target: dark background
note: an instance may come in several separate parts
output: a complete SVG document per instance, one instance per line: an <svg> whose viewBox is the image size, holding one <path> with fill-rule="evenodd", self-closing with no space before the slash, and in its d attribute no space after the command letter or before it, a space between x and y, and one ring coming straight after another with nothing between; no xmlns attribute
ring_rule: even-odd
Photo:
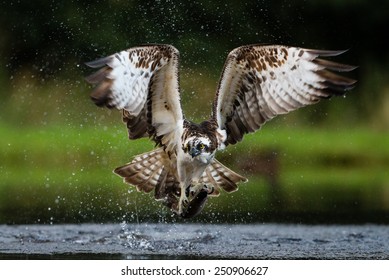
<svg viewBox="0 0 389 280"><path fill-rule="evenodd" d="M353 112L358 121L371 121L371 115L377 113L387 95L388 55L389 44L387 38L389 5L388 1L374 1L374 5L369 0L347 1L341 0L291 1L193 1L182 3L178 1L96 1L92 4L88 1L40 1L3 1L0 22L1 36L0 40L2 95L3 102L12 92L9 88L14 80L27 72L43 84L50 80L77 79L87 71L83 63L135 45L151 43L167 43L175 45L181 52L181 61L183 69L200 69L217 80L225 58L229 51L240 45L255 43L272 43L323 49L350 49L341 59L351 64L359 66L353 77L359 80L357 92L348 103L354 108ZM382 122L382 126L388 124L386 119Z"/></svg>

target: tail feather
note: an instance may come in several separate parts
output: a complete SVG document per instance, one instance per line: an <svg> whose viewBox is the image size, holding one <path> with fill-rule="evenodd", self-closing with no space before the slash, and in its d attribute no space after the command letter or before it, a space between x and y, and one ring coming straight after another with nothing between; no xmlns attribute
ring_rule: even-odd
<svg viewBox="0 0 389 280"><path fill-rule="evenodd" d="M164 168L163 159L162 161L163 153L163 149L157 149L150 152L145 153L137 156L129 163L123 166L116 168L113 172L124 178L124 181L129 184L134 185L137 189L139 191L147 193L151 192L155 187L160 177L161 173Z"/></svg>
<svg viewBox="0 0 389 280"><path fill-rule="evenodd" d="M206 169L201 178L200 182L207 184L212 184L216 190L210 195L217 196L220 194L220 188L228 192L235 192L238 188L237 184L241 182L246 182L247 178L243 177L225 166L215 159L211 163Z"/></svg>
<svg viewBox="0 0 389 280"><path fill-rule="evenodd" d="M159 200L161 199L175 202L175 196L180 196L179 183L172 172L171 168L166 168L165 164L167 161L167 156L162 147L154 150L137 156L129 163L123 166L116 168L113 172L124 178L123 179L125 183L135 186L138 191L148 193L155 190L155 199Z"/></svg>
<svg viewBox="0 0 389 280"><path fill-rule="evenodd" d="M174 173L175 169L170 166L170 162L168 156L161 147L154 150L137 156L129 163L115 169L114 172L123 178L124 182L129 184L135 186L138 191L148 193L154 190L155 199L160 200L168 207L173 208L177 206L181 191L179 183ZM209 195L214 196L218 196L221 188L227 192L235 192L238 188L237 183L248 181L247 179L228 168L215 159L214 159L205 170L200 179L199 183L207 185L213 185L214 191Z"/></svg>

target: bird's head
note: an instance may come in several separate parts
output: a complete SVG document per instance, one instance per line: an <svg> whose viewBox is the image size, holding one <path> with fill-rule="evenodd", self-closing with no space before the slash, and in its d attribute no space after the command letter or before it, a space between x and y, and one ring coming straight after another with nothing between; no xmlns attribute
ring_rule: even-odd
<svg viewBox="0 0 389 280"><path fill-rule="evenodd" d="M214 153L213 152L215 151L211 151L210 146L211 142L209 138L202 136L200 137L196 136L192 136L187 139L183 144L183 149L184 153L190 155L192 159L195 158L205 163L208 163L213 157Z"/></svg>

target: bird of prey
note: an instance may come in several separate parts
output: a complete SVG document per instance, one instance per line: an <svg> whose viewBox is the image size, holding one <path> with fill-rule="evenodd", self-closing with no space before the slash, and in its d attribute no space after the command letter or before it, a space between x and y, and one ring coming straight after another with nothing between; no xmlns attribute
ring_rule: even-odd
<svg viewBox="0 0 389 280"><path fill-rule="evenodd" d="M148 193L154 191L154 197L168 207L175 213L184 218L194 217L201 212L209 196L218 196L221 189L229 193L237 190L237 184L248 180L215 160L215 152L242 140L244 135L258 130L266 122L277 116L317 102L322 99L337 95L344 95L357 81L334 73L352 71L355 67L320 58L339 55L345 51L316 50L278 45L247 45L236 48L228 54L217 89L213 104L211 117L199 124L192 122L184 117L180 102L179 69L179 52L174 46L158 44L134 47L88 63L88 67L102 68L85 79L95 86L90 96L96 105L121 110L123 120L127 127L130 140L147 136L156 143L157 148L149 152L135 156L131 162L115 169L115 173L124 178L125 183L135 186L138 191Z"/></svg>

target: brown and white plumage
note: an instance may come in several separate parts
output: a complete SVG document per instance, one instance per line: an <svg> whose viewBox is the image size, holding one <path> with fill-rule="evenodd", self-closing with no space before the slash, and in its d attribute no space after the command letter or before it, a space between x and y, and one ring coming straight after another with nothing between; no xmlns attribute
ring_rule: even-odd
<svg viewBox="0 0 389 280"><path fill-rule="evenodd" d="M123 110L123 119L127 124L130 139L135 139L146 136L151 137L170 152L174 149L177 124L183 121L183 116L179 96L178 73L178 52L174 47L168 45L148 46L132 48L86 64L92 68L104 67L85 79L89 82L97 85L91 94L92 100L98 105Z"/></svg>
<svg viewBox="0 0 389 280"><path fill-rule="evenodd" d="M226 129L228 136L226 144L233 144L241 140L245 133L256 131L267 121L278 115L287 113L302 107L316 103L321 99L330 97L334 95L342 95L354 86L355 80L350 79L333 73L328 70L341 71L352 71L355 67L324 60L318 56L336 56L344 51L324 51L272 45L268 46L249 45L234 49L227 58L217 92L213 115L217 119L220 129Z"/></svg>
<svg viewBox="0 0 389 280"><path fill-rule="evenodd" d="M203 207L209 195L219 195L221 188L228 192L236 191L238 183L247 180L223 165L214 158L216 151L242 140L244 134L258 130L265 122L277 116L317 102L321 99L343 94L354 86L355 81L331 72L352 71L354 67L321 59L320 56L335 56L343 53L339 51L322 51L274 45L250 45L236 48L228 55L217 90L211 118L198 125L185 119L181 110L178 71L179 52L171 45L149 45L129 49L87 64L92 67L101 69L87 78L88 82L97 85L90 96L97 105L121 110L128 129L129 139L148 137L154 140L159 148L150 152L137 156L129 163L116 169L115 173L123 177L125 182L135 186L138 191L149 192L154 191L155 197L182 217L191 217L197 215Z"/></svg>

